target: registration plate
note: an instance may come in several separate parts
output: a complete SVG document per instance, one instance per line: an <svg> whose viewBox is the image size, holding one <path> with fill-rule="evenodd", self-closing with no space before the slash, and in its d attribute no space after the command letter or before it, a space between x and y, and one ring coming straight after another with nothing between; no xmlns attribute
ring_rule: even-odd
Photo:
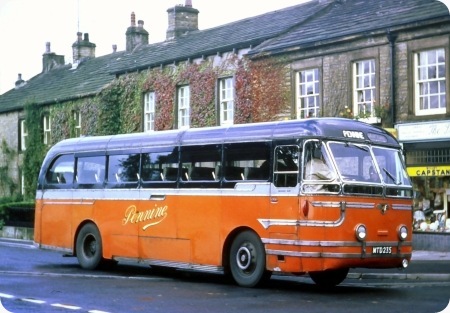
<svg viewBox="0 0 450 313"><path fill-rule="evenodd" d="M388 246L374 246L372 252L372 254L391 254L392 252L392 247Z"/></svg>

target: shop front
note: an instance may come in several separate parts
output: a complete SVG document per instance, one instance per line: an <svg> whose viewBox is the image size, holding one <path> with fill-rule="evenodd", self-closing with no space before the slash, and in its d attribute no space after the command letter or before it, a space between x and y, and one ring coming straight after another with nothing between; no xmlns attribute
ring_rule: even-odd
<svg viewBox="0 0 450 313"><path fill-rule="evenodd" d="M416 123L408 123L396 125L397 134L398 140L402 143L406 156L407 171L411 178L415 189L414 210L414 215L413 226L415 234L423 233L441 235L450 238L449 199L450 201L450 121L439 121ZM445 240L442 238L435 240L440 241Z"/></svg>

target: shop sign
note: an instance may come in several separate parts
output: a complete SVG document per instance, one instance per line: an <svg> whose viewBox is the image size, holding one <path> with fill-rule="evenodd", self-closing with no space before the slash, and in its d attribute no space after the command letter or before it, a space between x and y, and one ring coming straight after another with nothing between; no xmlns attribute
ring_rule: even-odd
<svg viewBox="0 0 450 313"><path fill-rule="evenodd" d="M433 121L435 122L416 123L412 123L400 124L396 125L398 132L398 140L403 142L404 141L410 141L427 140L431 139L435 140L440 139L446 139L450 138L450 121Z"/></svg>
<svg viewBox="0 0 450 313"><path fill-rule="evenodd" d="M426 177L431 176L450 176L450 165L446 165L448 166L433 166L413 167L407 167L407 171L410 177L411 176L422 176Z"/></svg>

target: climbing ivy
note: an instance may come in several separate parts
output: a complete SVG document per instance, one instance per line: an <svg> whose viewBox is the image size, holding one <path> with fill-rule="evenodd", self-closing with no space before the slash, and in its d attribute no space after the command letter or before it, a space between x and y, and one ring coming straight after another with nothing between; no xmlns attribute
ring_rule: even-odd
<svg viewBox="0 0 450 313"><path fill-rule="evenodd" d="M42 120L43 112L42 107L36 105L29 101L25 106L26 117L25 121L28 130L27 147L24 153L23 169L25 196L28 199L34 198L35 194L37 180L39 172L44 156L47 151L47 147L43 143L42 137L43 131Z"/></svg>
<svg viewBox="0 0 450 313"><path fill-rule="evenodd" d="M17 152L13 149L9 147L5 139L3 139L1 143L0 150L2 158L0 160L0 191L2 195L12 196L16 194L18 190L18 185L16 181L11 177L11 172L14 165L14 161L16 158Z"/></svg>

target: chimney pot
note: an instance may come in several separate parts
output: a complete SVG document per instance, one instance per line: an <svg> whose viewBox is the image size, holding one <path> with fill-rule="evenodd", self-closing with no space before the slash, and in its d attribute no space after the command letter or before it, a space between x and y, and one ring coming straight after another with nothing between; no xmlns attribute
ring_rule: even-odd
<svg viewBox="0 0 450 313"><path fill-rule="evenodd" d="M89 41L89 35L90 34L86 33L84 35L84 41L90 42Z"/></svg>
<svg viewBox="0 0 450 313"><path fill-rule="evenodd" d="M186 0L185 2L185 6L188 7L192 7L192 1L190 0Z"/></svg>
<svg viewBox="0 0 450 313"><path fill-rule="evenodd" d="M138 27L143 28L144 22L143 20L138 20Z"/></svg>
<svg viewBox="0 0 450 313"><path fill-rule="evenodd" d="M77 32L77 40L79 43L82 39L82 33L81 32Z"/></svg>
<svg viewBox="0 0 450 313"><path fill-rule="evenodd" d="M113 53L116 53L117 51L117 45L115 44L112 45Z"/></svg>
<svg viewBox="0 0 450 313"><path fill-rule="evenodd" d="M46 42L46 49L45 53L50 53L51 51L50 46L50 42ZM21 75L20 73L19 75Z"/></svg>
<svg viewBox="0 0 450 313"><path fill-rule="evenodd" d="M135 27L134 26L136 25L135 14L133 11L131 14L131 26Z"/></svg>

